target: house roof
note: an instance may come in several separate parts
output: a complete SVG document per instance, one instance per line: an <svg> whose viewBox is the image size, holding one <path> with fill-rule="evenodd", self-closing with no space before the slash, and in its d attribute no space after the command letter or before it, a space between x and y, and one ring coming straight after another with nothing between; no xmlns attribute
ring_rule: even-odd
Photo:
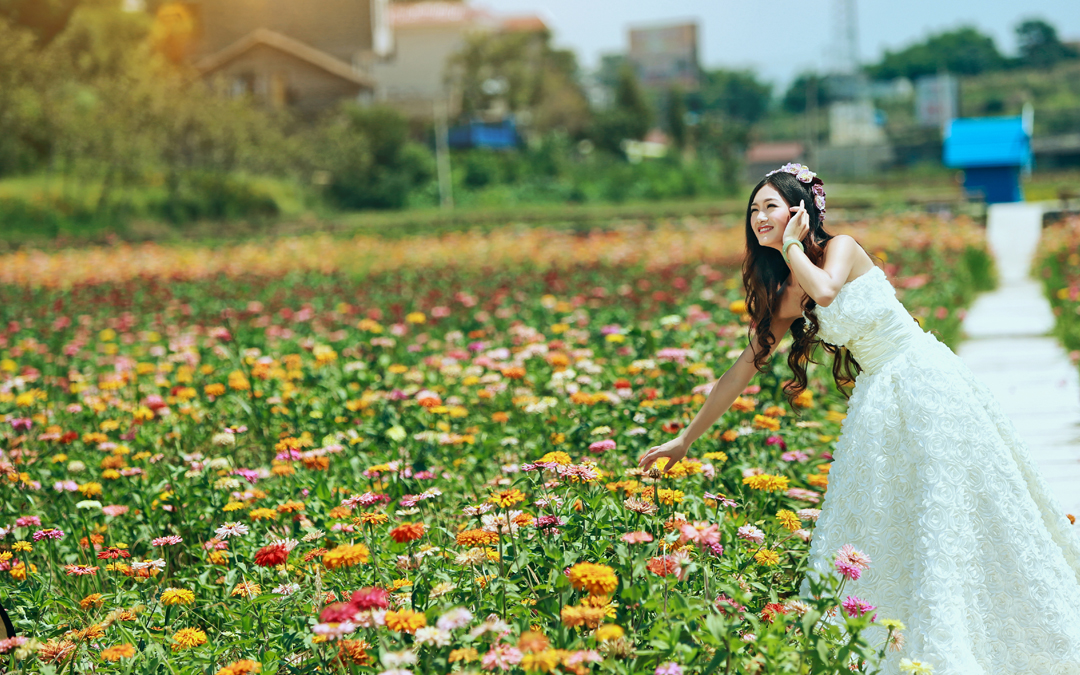
<svg viewBox="0 0 1080 675"><path fill-rule="evenodd" d="M746 152L746 161L750 163L784 163L798 160L804 156L804 147L802 143L796 142L765 142L752 145Z"/></svg>
<svg viewBox="0 0 1080 675"><path fill-rule="evenodd" d="M944 162L946 166L958 168L1000 166L1021 166L1031 164L1030 134L1025 130L1022 116L1012 117L970 118L953 120L948 126L944 143Z"/></svg>
<svg viewBox="0 0 1080 675"><path fill-rule="evenodd" d="M202 59L195 66L204 76L226 65L256 46L263 45L283 52L310 64L340 78L366 88L374 88L375 84L373 79L357 72L348 64L339 59L311 46L282 34L265 28L260 28L254 30L232 44Z"/></svg>
<svg viewBox="0 0 1080 675"><path fill-rule="evenodd" d="M389 22L394 27L472 23L490 18L489 13L484 10L473 7L463 2L452 2L433 0L429 1L390 4L389 9Z"/></svg>
<svg viewBox="0 0 1080 675"><path fill-rule="evenodd" d="M515 15L505 17L500 20L501 28L506 31L513 32L539 32L547 30L547 26L543 19L537 15Z"/></svg>

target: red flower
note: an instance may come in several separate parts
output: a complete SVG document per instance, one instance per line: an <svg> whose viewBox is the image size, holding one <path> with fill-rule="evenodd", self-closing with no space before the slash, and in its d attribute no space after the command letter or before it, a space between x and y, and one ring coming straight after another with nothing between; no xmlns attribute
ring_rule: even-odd
<svg viewBox="0 0 1080 675"><path fill-rule="evenodd" d="M424 534L425 528L424 524L420 523L405 523L393 529L389 533L396 543L405 543L418 539Z"/></svg>
<svg viewBox="0 0 1080 675"><path fill-rule="evenodd" d="M762 618L768 623L772 623L776 615L779 614L783 615L788 613L788 608L780 603L769 603L762 609L761 614Z"/></svg>
<svg viewBox="0 0 1080 675"><path fill-rule="evenodd" d="M339 602L328 605L324 607L320 615L320 621L324 623L340 623L355 620L358 608L351 603Z"/></svg>
<svg viewBox="0 0 1080 675"><path fill-rule="evenodd" d="M285 542L277 542L272 544L265 546L257 551L255 555L255 564L264 567L273 567L285 563L288 557L290 549Z"/></svg>
<svg viewBox="0 0 1080 675"><path fill-rule="evenodd" d="M385 609L389 607L388 597L389 593L385 589L374 587L367 587L354 592L350 601L350 603L356 610L361 611L373 609Z"/></svg>

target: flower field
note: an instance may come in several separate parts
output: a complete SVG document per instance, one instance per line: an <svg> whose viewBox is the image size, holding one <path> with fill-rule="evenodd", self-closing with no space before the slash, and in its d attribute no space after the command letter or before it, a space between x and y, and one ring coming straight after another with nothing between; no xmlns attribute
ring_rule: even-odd
<svg viewBox="0 0 1080 675"><path fill-rule="evenodd" d="M1080 365L1080 216L1071 216L1044 230L1035 265L1043 278L1048 297L1056 317L1056 332L1070 353L1070 357L1073 363Z"/></svg>
<svg viewBox="0 0 1080 675"><path fill-rule="evenodd" d="M813 597L797 597L845 406L826 365L810 366L811 388L790 407L779 391L791 373L778 357L680 464L644 473L636 458L689 423L715 381L748 343L740 285L741 229L685 220L578 235L537 229L399 240L307 238L213 249L150 246L0 256L0 414L4 415L0 459L0 598L20 637L0 642L0 660L10 671L52 673L435 673L466 672L620 673L875 672L880 658L903 659L908 672L930 671L903 647L903 628L844 588L873 562L850 546L837 552L835 577L814 581ZM992 281L979 230L967 221L908 216L842 226L880 257L902 300L925 326L954 341L966 304Z"/></svg>

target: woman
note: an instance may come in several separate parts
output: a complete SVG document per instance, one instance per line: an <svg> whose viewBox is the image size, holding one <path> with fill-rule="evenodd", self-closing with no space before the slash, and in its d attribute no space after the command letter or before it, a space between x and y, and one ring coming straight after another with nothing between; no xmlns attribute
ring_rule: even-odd
<svg viewBox="0 0 1080 675"><path fill-rule="evenodd" d="M808 555L811 574L830 573L833 554L845 543L865 552L874 564L846 589L876 607L878 615L905 623L905 649L888 655L883 672L897 673L901 656L931 663L935 675L1080 674L1080 543L1059 503L1032 462L1025 445L988 390L955 354L911 319L883 272L853 238L824 231L825 195L821 180L804 166L789 164L767 175L751 194L746 221L747 253L742 276L756 333L749 346L716 384L699 412L679 437L649 450L639 462L645 469L662 456L676 462L741 393L790 328L794 340L787 360L795 376L786 393L793 397L806 387L805 359L819 340L834 356L833 375L856 379L830 470L830 481Z"/></svg>

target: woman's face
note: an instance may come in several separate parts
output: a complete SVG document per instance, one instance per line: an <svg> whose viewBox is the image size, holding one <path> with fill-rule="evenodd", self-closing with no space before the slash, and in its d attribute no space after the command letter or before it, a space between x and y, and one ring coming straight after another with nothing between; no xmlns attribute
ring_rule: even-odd
<svg viewBox="0 0 1080 675"><path fill-rule="evenodd" d="M750 208L750 223L760 245L780 250L785 228L791 216L790 207L777 190L771 184L765 184L756 194Z"/></svg>

